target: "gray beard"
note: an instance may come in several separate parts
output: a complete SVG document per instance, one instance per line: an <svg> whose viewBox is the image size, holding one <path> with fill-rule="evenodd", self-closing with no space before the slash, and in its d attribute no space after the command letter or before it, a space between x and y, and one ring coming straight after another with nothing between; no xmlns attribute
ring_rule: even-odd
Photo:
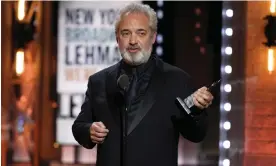
<svg viewBox="0 0 276 166"><path fill-rule="evenodd" d="M151 54L152 50L152 48L150 48L149 51L145 51L143 50L131 55L132 54L126 51L126 50L123 52L121 52L121 55L124 61L129 64L135 66L143 64L147 62Z"/></svg>

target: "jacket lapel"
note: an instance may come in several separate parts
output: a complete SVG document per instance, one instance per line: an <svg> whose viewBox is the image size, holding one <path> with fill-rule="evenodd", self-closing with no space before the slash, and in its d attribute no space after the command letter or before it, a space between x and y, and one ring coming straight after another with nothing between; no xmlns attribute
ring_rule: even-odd
<svg viewBox="0 0 276 166"><path fill-rule="evenodd" d="M120 62L119 62L107 73L106 86L106 97L108 109L109 109L116 123L120 126L121 124L120 115L120 111L123 103L123 99L120 92L119 88L117 86L117 77L118 75Z"/></svg>
<svg viewBox="0 0 276 166"><path fill-rule="evenodd" d="M165 79L164 81L163 70L163 66L161 60L157 59L156 62L156 66L152 74L152 78L151 78L149 86L147 91L145 95L142 99L143 100L141 106L140 106L137 114L134 118L128 129L128 135L133 131L145 116L152 107L157 100L158 98L162 93L161 93L163 88L161 87L164 85Z"/></svg>

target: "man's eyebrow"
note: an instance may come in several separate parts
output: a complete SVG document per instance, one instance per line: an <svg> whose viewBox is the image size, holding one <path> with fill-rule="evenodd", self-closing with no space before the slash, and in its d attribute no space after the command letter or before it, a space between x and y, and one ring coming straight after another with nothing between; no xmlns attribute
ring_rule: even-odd
<svg viewBox="0 0 276 166"><path fill-rule="evenodd" d="M137 32L147 32L147 30L142 28L140 28L135 31ZM124 29L120 30L120 33L127 32L132 32L128 29Z"/></svg>
<svg viewBox="0 0 276 166"><path fill-rule="evenodd" d="M121 32L123 32L130 31L128 29L122 29Z"/></svg>
<svg viewBox="0 0 276 166"><path fill-rule="evenodd" d="M136 30L139 31L148 31L145 29L139 28L141 29Z"/></svg>

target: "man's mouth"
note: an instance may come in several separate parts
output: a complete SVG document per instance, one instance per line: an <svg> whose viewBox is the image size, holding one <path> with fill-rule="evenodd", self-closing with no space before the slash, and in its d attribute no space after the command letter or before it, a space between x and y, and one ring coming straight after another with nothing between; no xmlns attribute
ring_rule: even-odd
<svg viewBox="0 0 276 166"><path fill-rule="evenodd" d="M141 48L128 48L127 51L131 53L135 53L141 50L139 49Z"/></svg>

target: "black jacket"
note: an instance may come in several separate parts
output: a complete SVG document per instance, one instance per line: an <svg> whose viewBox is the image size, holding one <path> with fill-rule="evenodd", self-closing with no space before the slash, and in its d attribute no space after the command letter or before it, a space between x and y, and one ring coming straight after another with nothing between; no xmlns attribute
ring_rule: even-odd
<svg viewBox="0 0 276 166"><path fill-rule="evenodd" d="M195 111L193 118L187 115L183 110L179 109L175 103L175 98L178 97L184 98L190 95L193 91L190 78L185 72L178 68L168 64L157 58L155 61L156 65L147 91L143 98L142 106L128 128L126 142L127 147L126 152L126 160L127 166L177 166L179 133L185 138L193 142L198 142L202 141L206 133L207 121L207 115L205 111ZM81 110L72 127L73 134L78 143L84 147L90 149L96 145L90 141L89 128L93 122L102 121L109 130L109 132L103 144L98 144L97 155L97 166L122 166L121 159L121 125L120 113L122 110L117 101L119 89L116 82L118 77L120 62L89 77L85 100L82 106Z"/></svg>

